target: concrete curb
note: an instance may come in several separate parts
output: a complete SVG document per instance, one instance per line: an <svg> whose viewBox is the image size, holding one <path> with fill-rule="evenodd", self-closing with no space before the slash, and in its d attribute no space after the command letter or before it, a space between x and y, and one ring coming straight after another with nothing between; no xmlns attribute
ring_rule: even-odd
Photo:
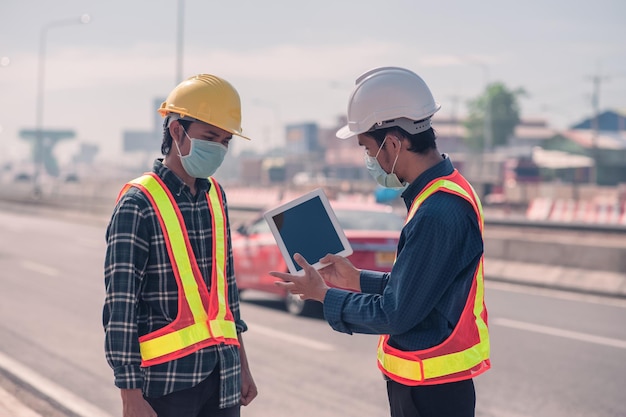
<svg viewBox="0 0 626 417"><path fill-rule="evenodd" d="M508 260L485 258L485 279L489 280L513 283L571 291L622 298L626 298L626 276L622 273L574 268L542 264L518 262Z"/></svg>

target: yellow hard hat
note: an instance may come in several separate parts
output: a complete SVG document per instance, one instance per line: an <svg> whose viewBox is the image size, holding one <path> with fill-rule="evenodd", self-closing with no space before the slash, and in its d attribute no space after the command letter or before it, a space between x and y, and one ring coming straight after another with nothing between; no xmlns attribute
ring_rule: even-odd
<svg viewBox="0 0 626 417"><path fill-rule="evenodd" d="M191 118L220 128L244 139L250 139L242 134L241 121L241 107L239 94L231 84L222 78L208 74L199 74L189 78L182 82L173 89L165 101L161 105L158 111L164 118L172 113L178 114L180 118Z"/></svg>

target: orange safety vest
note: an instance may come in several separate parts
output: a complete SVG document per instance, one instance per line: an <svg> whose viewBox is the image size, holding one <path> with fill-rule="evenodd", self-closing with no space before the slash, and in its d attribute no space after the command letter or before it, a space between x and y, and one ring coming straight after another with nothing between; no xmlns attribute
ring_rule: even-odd
<svg viewBox="0 0 626 417"><path fill-rule="evenodd" d="M389 335L381 335L378 347L378 365L382 372L394 381L410 386L440 384L453 382L472 378L484 372L490 368L489 354L490 350L486 308L484 304L483 265L482 256L474 273L472 285L464 308L457 324L448 338L438 345L427 349L409 352L400 350L389 345ZM405 224L411 220L424 200L437 191L442 191L457 195L467 200L475 210L482 235L484 223L481 202L471 186L456 169L452 174L432 181L421 191L412 204Z"/></svg>
<svg viewBox="0 0 626 417"><path fill-rule="evenodd" d="M162 230L178 288L178 315L173 321L164 327L140 337L139 342L142 361L141 366L145 367L163 363L186 356L208 346L220 344L239 345L235 323L228 304L228 286L226 281L227 243L226 216L220 187L213 178L209 178L211 185L207 198L212 224L212 257L213 261L210 293L202 277L190 243L182 215L170 191L156 174L148 173L127 183L120 193L118 199L131 187L137 187L147 196L155 210Z"/></svg>

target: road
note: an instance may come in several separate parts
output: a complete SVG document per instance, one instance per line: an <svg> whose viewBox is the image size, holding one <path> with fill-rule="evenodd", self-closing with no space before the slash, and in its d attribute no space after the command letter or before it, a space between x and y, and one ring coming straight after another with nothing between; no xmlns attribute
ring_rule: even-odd
<svg viewBox="0 0 626 417"><path fill-rule="evenodd" d="M112 374L104 359L101 309L104 293L102 275L104 247L104 223L88 221L82 218L62 219L0 210L0 361L9 362L38 376L40 383L49 385L49 396L60 395L60 402L72 402L88 416L121 416L118 391L112 384ZM606 417L626 415L623 394L626 381L626 300L588 296L495 283L487 280L486 299L490 316L493 369L476 379L478 417ZM244 337L253 373L259 388L259 397L241 412L243 416L388 416L384 383L375 365L376 337L366 335L347 335L336 333L320 318L292 317L282 310L279 302L256 292L243 295L242 313L250 328Z"/></svg>

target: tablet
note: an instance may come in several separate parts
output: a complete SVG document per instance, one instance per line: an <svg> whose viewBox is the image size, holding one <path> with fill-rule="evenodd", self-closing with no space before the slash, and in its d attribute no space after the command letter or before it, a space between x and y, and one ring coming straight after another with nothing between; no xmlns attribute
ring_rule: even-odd
<svg viewBox="0 0 626 417"><path fill-rule="evenodd" d="M346 257L352 254L352 249L323 190L318 188L295 199L265 212L263 216L268 223L291 274L304 275L302 268L293 259L294 253L300 253L314 268L319 269L325 266L318 261L328 253Z"/></svg>

